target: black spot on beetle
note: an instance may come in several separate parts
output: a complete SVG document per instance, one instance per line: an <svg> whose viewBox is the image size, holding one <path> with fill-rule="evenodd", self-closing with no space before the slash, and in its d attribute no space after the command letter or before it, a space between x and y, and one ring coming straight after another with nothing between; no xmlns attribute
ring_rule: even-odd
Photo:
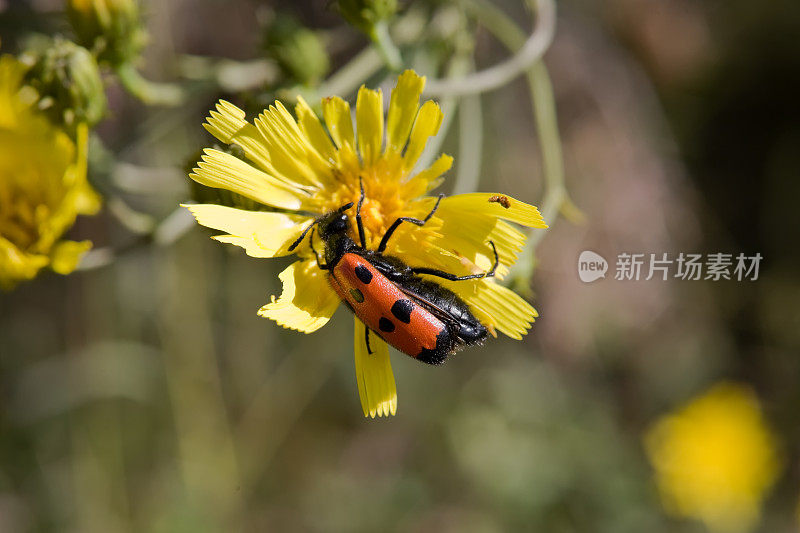
<svg viewBox="0 0 800 533"><path fill-rule="evenodd" d="M395 326L393 322L385 317L381 317L379 321L379 329L384 332L390 333L395 330Z"/></svg>
<svg viewBox="0 0 800 533"><path fill-rule="evenodd" d="M397 319L406 324L410 323L410 316L413 308L413 304L410 300L406 299L400 299L395 301L391 308L392 313Z"/></svg>
<svg viewBox="0 0 800 533"><path fill-rule="evenodd" d="M452 339L446 328L438 333L436 344L433 349L428 349L423 347L419 354L415 357L420 361L432 365L440 365L445 361L453 347Z"/></svg>
<svg viewBox="0 0 800 533"><path fill-rule="evenodd" d="M371 282L373 275L368 268L360 264L355 267L355 273L359 280L364 284L368 284Z"/></svg>

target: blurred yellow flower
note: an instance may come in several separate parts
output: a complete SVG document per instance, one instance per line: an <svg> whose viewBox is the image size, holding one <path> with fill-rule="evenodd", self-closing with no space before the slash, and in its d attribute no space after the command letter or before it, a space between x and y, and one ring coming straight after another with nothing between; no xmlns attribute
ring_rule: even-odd
<svg viewBox="0 0 800 533"><path fill-rule="evenodd" d="M88 127L84 124L78 125L75 141L63 131L53 125L35 109L36 93L23 85L24 66L11 56L5 55L0 58L0 288L11 288L21 281L34 278L41 269L47 266L58 273L67 274L76 268L81 255L92 246L89 241L78 242L60 239L64 232L72 226L78 214L92 214L100 208L99 198L86 181Z"/></svg>
<svg viewBox="0 0 800 533"><path fill-rule="evenodd" d="M215 149L207 149L190 177L205 186L229 190L274 209L270 211L250 211L210 204L188 206L200 224L226 233L214 239L244 248L248 255L261 258L290 255L288 248L316 217L359 199L361 179L366 195L362 211L368 249L375 249L386 230L398 217L425 217L437 199L425 195L442 182L441 175L451 167L452 157L442 154L428 169L414 170L429 138L438 132L443 113L434 101L418 104L426 79L408 70L401 75L391 95L385 124L382 92L362 87L358 93L355 112L357 132L353 127L349 103L336 96L321 101L325 127L305 101L299 97L294 116L278 101L251 123L246 121L244 111L222 100L211 113L205 128L223 142L243 148L246 160ZM445 197L433 218L423 227L400 226L386 253L413 265L423 265L463 274L483 272L491 268L493 257L487 241L495 242L500 260L497 277L503 278L525 242L525 235L505 221L541 228L546 227L537 208L504 196L478 193ZM259 314L289 328L309 333L325 325L341 303L305 240L294 252L300 258L280 274L284 293L261 308ZM518 295L487 277L458 283L439 281L459 295L494 336L496 330L519 340L537 316L536 311ZM373 335L372 354L368 354L363 323L355 318L355 363L358 387L365 416L394 415L396 408L396 391L386 343Z"/></svg>
<svg viewBox="0 0 800 533"><path fill-rule="evenodd" d="M749 387L723 381L679 410L658 420L645 435L645 449L655 470L656 480L666 509L677 515L702 520L711 531L734 532L751 530L758 523L762 500L779 473L780 465L776 440L763 418L756 396Z"/></svg>

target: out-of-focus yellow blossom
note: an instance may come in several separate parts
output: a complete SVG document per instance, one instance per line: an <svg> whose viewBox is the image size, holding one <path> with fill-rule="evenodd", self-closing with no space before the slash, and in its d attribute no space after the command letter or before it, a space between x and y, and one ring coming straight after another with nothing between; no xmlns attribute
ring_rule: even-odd
<svg viewBox="0 0 800 533"><path fill-rule="evenodd" d="M426 79L409 70L401 74L391 95L385 118L382 92L361 87L357 95L354 130L349 103L335 96L322 99L324 125L304 100L299 97L294 116L278 101L252 122L246 121L244 111L223 100L209 116L206 128L222 142L241 146L245 158L208 148L190 177L205 186L232 191L266 206L271 210L252 211L209 204L188 206L200 224L226 233L214 239L244 248L249 256L267 258L297 254L299 259L280 274L284 293L261 308L259 314L285 327L308 333L325 326L341 302L321 270L306 238L293 252L288 248L317 217L350 202L359 202L361 182L366 193L361 211L368 249L375 249L391 224L399 217L426 217L437 200L427 194L442 182L442 176L452 165L452 157L443 154L426 169L415 169L428 139L437 133L444 114L434 101L419 102ZM505 276L525 243L525 235L508 222L531 227L547 228L537 208L505 195L474 193L443 198L434 216L422 227L400 226L385 252L413 266L423 265L458 274L473 274L489 270L494 262L490 241L494 242L499 256L498 278ZM460 296L493 336L498 331L520 340L538 314L522 297L488 277L458 282L436 280ZM376 335L371 342L372 354L366 348L364 324L355 317L355 360L357 383L365 415L374 417L396 413L396 390L386 342Z"/></svg>
<svg viewBox="0 0 800 533"><path fill-rule="evenodd" d="M94 214L100 207L99 198L86 181L88 128L84 123L77 126L74 140L39 113L35 107L38 95L31 88L21 85L26 68L12 56L0 56L0 288L11 288L21 281L34 278L42 268L47 267L65 275L75 269L81 256L92 244L88 241L77 242L59 239L73 224L78 214Z"/></svg>
<svg viewBox="0 0 800 533"><path fill-rule="evenodd" d="M665 508L672 514L702 520L711 531L724 532L750 531L758 523L762 500L778 475L781 463L778 455L776 440L763 418L757 398L749 387L725 382L718 384L677 411L665 416L655 423L645 436L645 449L655 470L656 480Z"/></svg>

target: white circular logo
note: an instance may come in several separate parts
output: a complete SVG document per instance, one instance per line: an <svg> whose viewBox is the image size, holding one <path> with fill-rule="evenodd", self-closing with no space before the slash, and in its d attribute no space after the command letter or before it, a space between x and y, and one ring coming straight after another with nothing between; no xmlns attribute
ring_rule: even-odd
<svg viewBox="0 0 800 533"><path fill-rule="evenodd" d="M578 274L582 282L590 283L604 277L608 269L608 263L602 256L592 251L587 250L581 253L578 260Z"/></svg>

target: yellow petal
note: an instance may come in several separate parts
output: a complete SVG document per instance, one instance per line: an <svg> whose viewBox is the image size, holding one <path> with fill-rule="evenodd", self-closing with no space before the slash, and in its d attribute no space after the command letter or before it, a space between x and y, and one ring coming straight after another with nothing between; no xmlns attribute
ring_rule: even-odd
<svg viewBox="0 0 800 533"><path fill-rule="evenodd" d="M323 116L331 136L339 149L347 149L354 152L354 135L350 107L348 103L339 97L333 96L322 99Z"/></svg>
<svg viewBox="0 0 800 533"><path fill-rule="evenodd" d="M298 102L294 109L298 119L299 126L318 153L328 161L332 160L335 156L335 148L330 138L325 131L321 123L312 109L301 96L298 96Z"/></svg>
<svg viewBox="0 0 800 533"><path fill-rule="evenodd" d="M270 157L271 168L276 177L299 188L310 189L317 189L327 183L331 175L330 163L315 149L286 108L279 101L262 112L254 121L257 128L261 134Z"/></svg>
<svg viewBox="0 0 800 533"><path fill-rule="evenodd" d="M74 271L83 255L92 247L91 241L72 241L67 240L59 242L55 245L51 253L51 269L57 273L64 275L68 274Z"/></svg>
<svg viewBox="0 0 800 533"><path fill-rule="evenodd" d="M245 112L227 101L221 100L216 104L216 111L211 111L204 128L221 141L227 144L235 143L243 148L247 157L265 171L272 172L272 167L269 154L265 146L263 138L254 125L248 123L245 119Z"/></svg>
<svg viewBox="0 0 800 533"><path fill-rule="evenodd" d="M368 352L365 337L366 326L355 316L354 321L354 337L355 369L360 399L364 415L370 417L395 415L397 406L397 398L396 387L389 356L388 344L371 331L369 341L372 354Z"/></svg>
<svg viewBox="0 0 800 533"><path fill-rule="evenodd" d="M403 164L406 171L412 170L423 151L428 140L431 136L436 135L442 122L443 114L438 105L432 101L427 101L420 108L411 132L406 150L403 157Z"/></svg>
<svg viewBox="0 0 800 533"><path fill-rule="evenodd" d="M500 285L490 278L485 279L451 282L444 280L437 280L464 299L480 322L491 328L495 328L513 339L520 340L531 326L538 314L534 308L518 295L509 289Z"/></svg>
<svg viewBox="0 0 800 533"><path fill-rule="evenodd" d="M36 276L40 269L47 265L50 260L46 255L27 253L22 251L13 243L1 236L0 237L0 288L7 289L11 289L20 281L32 279Z"/></svg>
<svg viewBox="0 0 800 533"><path fill-rule="evenodd" d="M447 211L451 210L467 213L485 214L504 219L529 227L542 228L548 227L536 207L513 198L507 195L496 193L468 193L445 198L440 205L440 210Z"/></svg>
<svg viewBox="0 0 800 533"><path fill-rule="evenodd" d="M340 302L338 296L330 287L325 273L318 268L315 260L308 260L294 262L279 275L283 285L283 292L277 300L272 296L272 302L263 306L258 312L260 316L272 319L283 327L309 333L315 331L325 325L338 307Z"/></svg>
<svg viewBox="0 0 800 533"><path fill-rule="evenodd" d="M265 258L284 256L298 251L289 252L288 248L299 236L303 230L313 219L306 217L279 213L250 211L212 204L197 204L193 205L184 205L194 216L199 224L214 229L226 232L229 234L212 237L217 240L244 248L246 253L252 257Z"/></svg>
<svg viewBox="0 0 800 533"><path fill-rule="evenodd" d="M202 160L189 176L194 180L209 187L229 190L252 199L265 205L293 210L301 208L303 201L307 195L234 156L214 149L205 149Z"/></svg>
<svg viewBox="0 0 800 533"><path fill-rule="evenodd" d="M481 272L490 269L495 259L488 241L494 242L501 263L497 272L499 279L503 279L508 270L507 266L516 262L517 256L524 245L526 238L524 234L507 223L492 216L478 213L446 210L437 214L443 222L441 228L431 240L435 244L466 260L476 267L474 272L464 272L464 274ZM469 231L462 230L468 227Z"/></svg>
<svg viewBox="0 0 800 533"><path fill-rule="evenodd" d="M92 215L97 213L101 207L101 197L92 189L87 180L88 146L88 140L89 130L88 125L84 123L80 123L77 127L76 134L76 158L75 162L68 170L66 174L72 174L72 178L67 178L73 180L75 192L74 201L75 209L78 214Z"/></svg>
<svg viewBox="0 0 800 533"><path fill-rule="evenodd" d="M362 85L358 93L356 107L356 115L358 142L358 148L365 166L370 165L381 155L383 140L383 107L382 92L378 90L371 90Z"/></svg>
<svg viewBox="0 0 800 533"><path fill-rule="evenodd" d="M428 168L418 173L407 182L404 186L404 195L409 198L416 198L436 188L444 179L440 177L451 168L453 161L452 157L442 153L439 158Z"/></svg>
<svg viewBox="0 0 800 533"><path fill-rule="evenodd" d="M396 86L391 94L387 120L387 152L400 153L405 145L417 114L419 100L425 84L425 77L421 77L412 70L407 70L399 76Z"/></svg>

